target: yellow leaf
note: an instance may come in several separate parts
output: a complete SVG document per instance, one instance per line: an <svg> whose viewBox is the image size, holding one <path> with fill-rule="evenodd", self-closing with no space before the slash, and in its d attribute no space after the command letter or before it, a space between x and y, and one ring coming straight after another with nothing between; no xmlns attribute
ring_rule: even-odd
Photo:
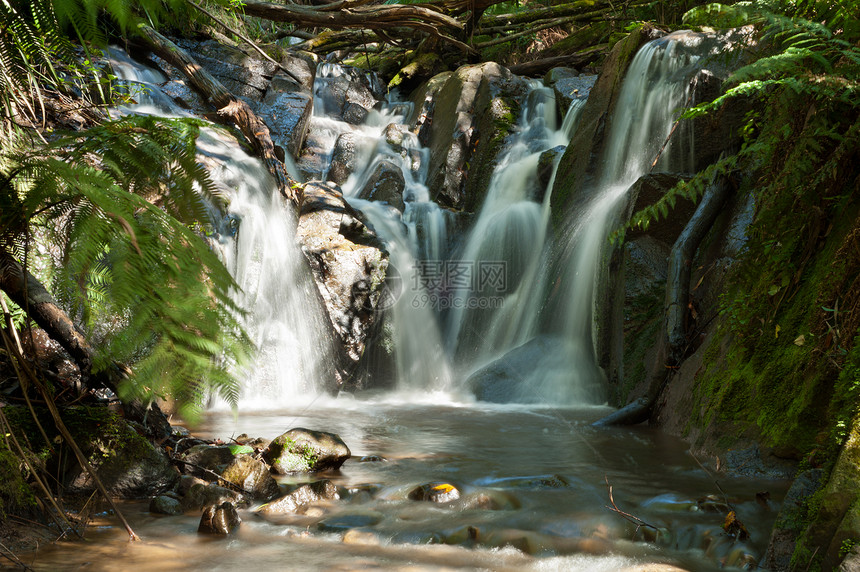
<svg viewBox="0 0 860 572"><path fill-rule="evenodd" d="M775 338L778 338L781 328L778 324L777 324L775 328Z"/></svg>

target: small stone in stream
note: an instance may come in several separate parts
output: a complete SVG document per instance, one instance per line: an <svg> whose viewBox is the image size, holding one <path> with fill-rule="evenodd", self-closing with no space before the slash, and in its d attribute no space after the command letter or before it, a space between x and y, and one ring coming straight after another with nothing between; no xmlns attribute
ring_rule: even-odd
<svg viewBox="0 0 860 572"><path fill-rule="evenodd" d="M280 474L286 474L302 472L314 472L339 468L351 455L349 448L336 434L299 428L294 428L274 439L263 453L264 459L271 467L274 472Z"/></svg>
<svg viewBox="0 0 860 572"><path fill-rule="evenodd" d="M458 499L460 495L459 489L448 483L434 482L421 485L412 490L407 497L411 500L422 501L429 501L439 503L449 502Z"/></svg>
<svg viewBox="0 0 860 572"><path fill-rule="evenodd" d="M364 513L344 514L333 516L322 521L318 524L318 528L322 531L331 532L345 532L351 529L372 526L380 522L383 518L382 514L374 512L366 512Z"/></svg>
<svg viewBox="0 0 860 572"><path fill-rule="evenodd" d="M697 504L698 508L704 512L708 512L726 514L732 510L725 501L714 495L708 495L705 497L698 499Z"/></svg>
<svg viewBox="0 0 860 572"><path fill-rule="evenodd" d="M327 480L317 482L303 485L284 496L260 507L259 512L264 515L274 516L292 513L296 512L299 508L318 502L328 500L339 500L339 494L335 485Z"/></svg>
<svg viewBox="0 0 860 572"><path fill-rule="evenodd" d="M167 495L162 495L151 498L149 508L150 512L157 514L174 515L179 515L183 513L182 507L180 501Z"/></svg>
<svg viewBox="0 0 860 572"><path fill-rule="evenodd" d="M211 505L205 508L198 528L198 533L203 533L223 535L227 535L233 532L238 527L241 522L234 504L228 501L225 501L219 505Z"/></svg>
<svg viewBox="0 0 860 572"><path fill-rule="evenodd" d="M388 460L382 456L376 455L367 455L360 458L357 462L385 462Z"/></svg>
<svg viewBox="0 0 860 572"><path fill-rule="evenodd" d="M379 538L372 532L353 529L346 531L342 540L346 544L350 544L370 546L375 546L380 544Z"/></svg>
<svg viewBox="0 0 860 572"><path fill-rule="evenodd" d="M278 483L273 478L267 465L247 454L238 454L222 473L223 480L239 487L248 493L255 499L263 501L268 501L281 495Z"/></svg>
<svg viewBox="0 0 860 572"><path fill-rule="evenodd" d="M461 499L459 506L460 510L515 510L520 508L521 504L517 498L503 491L489 491L483 492L475 493Z"/></svg>
<svg viewBox="0 0 860 572"><path fill-rule="evenodd" d="M480 528L469 525L461 527L446 535L444 539L444 544L455 545L470 545L478 541L482 535Z"/></svg>
<svg viewBox="0 0 860 572"><path fill-rule="evenodd" d="M198 485L207 486L208 482L200 478L190 475L181 475L179 483L179 494L183 496L187 495L189 491L194 485Z"/></svg>
<svg viewBox="0 0 860 572"><path fill-rule="evenodd" d="M183 509L187 511L199 510L207 506L220 504L225 501L236 502L247 504L239 493L223 487L218 486L214 484L195 484L189 488L187 495L183 496L182 503Z"/></svg>

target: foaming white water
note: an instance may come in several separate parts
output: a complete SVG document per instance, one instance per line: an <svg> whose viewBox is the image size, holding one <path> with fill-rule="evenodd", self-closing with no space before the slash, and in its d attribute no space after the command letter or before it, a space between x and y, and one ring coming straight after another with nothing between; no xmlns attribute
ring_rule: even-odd
<svg viewBox="0 0 860 572"><path fill-rule="evenodd" d="M210 241L239 286L233 297L246 312L243 325L258 351L254 362L244 371L236 372L243 384L239 404L243 409L271 409L313 400L318 394L320 380L331 379L334 373L331 363L332 348L324 313L302 254L295 240L296 229L272 178L261 162L245 153L234 139L213 126L202 130L198 142L198 157L207 164L213 179L228 200L226 212L210 207L214 232ZM131 91L138 104L124 106L121 112L174 117L190 116L158 88L167 79L158 71L143 67L118 50L111 50L109 57L116 76L143 87ZM299 175L290 159L286 164L294 178ZM225 407L224 403L215 403L213 407Z"/></svg>

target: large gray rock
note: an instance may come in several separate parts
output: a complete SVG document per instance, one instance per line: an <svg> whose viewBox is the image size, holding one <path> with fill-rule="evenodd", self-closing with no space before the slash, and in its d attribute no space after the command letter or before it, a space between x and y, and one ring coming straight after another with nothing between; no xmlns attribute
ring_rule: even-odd
<svg viewBox="0 0 860 572"><path fill-rule="evenodd" d="M272 476L268 466L262 462L249 455L242 454L236 456L223 472L221 478L225 481L233 484L241 488L257 500L267 501L278 496L280 492L279 486Z"/></svg>
<svg viewBox="0 0 860 572"><path fill-rule="evenodd" d="M314 472L339 468L351 455L349 448L336 434L299 428L294 428L279 436L272 441L264 452L264 458L270 465L273 471L279 474L288 474L306 472Z"/></svg>
<svg viewBox="0 0 860 572"><path fill-rule="evenodd" d="M336 486L328 480L324 480L301 486L289 493L260 507L258 512L265 516L274 516L294 513L300 508L315 503L326 501L338 500L340 497Z"/></svg>
<svg viewBox="0 0 860 572"><path fill-rule="evenodd" d="M539 336L509 351L499 358L471 374L465 384L472 389L478 400L497 403L568 403L576 401L592 402L601 395L604 382L601 372L595 368L589 355L562 338L550 336Z"/></svg>
<svg viewBox="0 0 860 572"><path fill-rule="evenodd" d="M344 184L352 173L356 170L358 156L357 141L358 137L355 133L348 131L338 135L333 146L331 161L326 179L340 185Z"/></svg>
<svg viewBox="0 0 860 572"><path fill-rule="evenodd" d="M109 412L98 411L92 414L100 416L101 422L97 424L89 417L89 424L97 428L95 433L76 437L97 475L111 495L122 498L147 498L171 489L177 484L180 475L163 451L155 447L126 421ZM76 464L67 476L65 493L72 495L91 495L96 489L96 485L90 475Z"/></svg>
<svg viewBox="0 0 860 572"><path fill-rule="evenodd" d="M378 106L384 98L385 89L374 73L348 66L340 66L337 72L333 71L326 77L321 78L317 86L317 96L326 114L353 124L359 124L363 122L370 110Z"/></svg>
<svg viewBox="0 0 860 572"><path fill-rule="evenodd" d="M403 197L405 182L403 174L399 166L388 160L380 160L376 166L358 195L361 199L384 202L401 211L405 208Z"/></svg>
<svg viewBox="0 0 860 572"><path fill-rule="evenodd" d="M383 291L388 264L388 255L371 229L362 223L360 215L346 204L339 189L318 183L309 183L304 186L305 197L297 232L298 239L309 262L314 280L338 339L347 369L354 367L364 351L369 330L378 318L377 306Z"/></svg>
<svg viewBox="0 0 860 572"><path fill-rule="evenodd" d="M255 105L255 111L269 127L271 136L274 143L282 148L292 157L297 156L304 142L312 112L313 102L310 94L299 91L300 87L283 75L277 75L270 83L261 102Z"/></svg>
<svg viewBox="0 0 860 572"><path fill-rule="evenodd" d="M424 96L418 121L429 122L429 137L430 159L428 185L435 200L445 206L474 211L480 206L486 193L495 164L504 142L515 126L519 110L518 98L527 92L527 83L497 63L489 62L484 64L463 66L453 73L440 76L445 79L431 80L433 87L421 90Z"/></svg>
<svg viewBox="0 0 860 572"><path fill-rule="evenodd" d="M191 40L178 40L177 44L189 52L196 61L224 85L232 94L252 102L261 100L268 86L270 79L275 75L277 68L274 64L261 58L249 56L237 47L226 45L213 40L199 42Z"/></svg>
<svg viewBox="0 0 860 572"><path fill-rule="evenodd" d="M548 72L545 78L545 83L552 88L556 98L557 107L560 115L563 117L569 109L572 102L576 100L586 100L597 79L596 75L580 75L574 68L554 68Z"/></svg>

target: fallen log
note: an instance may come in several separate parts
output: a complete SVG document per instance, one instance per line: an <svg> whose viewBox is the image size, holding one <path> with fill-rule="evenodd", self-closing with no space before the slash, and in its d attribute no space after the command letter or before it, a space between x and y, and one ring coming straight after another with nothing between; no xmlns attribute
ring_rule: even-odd
<svg viewBox="0 0 860 572"><path fill-rule="evenodd" d="M390 34L394 28L404 28L422 31L430 35L435 36L454 47L467 53L476 53L472 47L449 35L444 34L441 30L448 30L462 37L465 33L465 26L457 19L430 8L417 5L359 5L351 4L347 7L321 9L307 6L276 4L259 0L246 0L243 5L243 12L247 15L308 28L318 27L335 30L352 29L382 30Z"/></svg>
<svg viewBox="0 0 860 572"><path fill-rule="evenodd" d="M253 111L248 104L232 95L221 83L204 69L183 50L149 26L144 24L138 27L140 34L154 53L175 67L188 78L193 88L215 107L219 115L233 122L247 138L255 153L275 179L279 191L292 207L293 215L297 218L300 211L302 198L300 188L287 172L285 166L277 157L268 126Z"/></svg>
<svg viewBox="0 0 860 572"><path fill-rule="evenodd" d="M578 67L586 65L598 59L607 53L608 49L608 45L603 45L592 49L571 54L540 59L515 65L509 66L511 72L518 75L535 77L543 75L550 69L561 66Z"/></svg>

